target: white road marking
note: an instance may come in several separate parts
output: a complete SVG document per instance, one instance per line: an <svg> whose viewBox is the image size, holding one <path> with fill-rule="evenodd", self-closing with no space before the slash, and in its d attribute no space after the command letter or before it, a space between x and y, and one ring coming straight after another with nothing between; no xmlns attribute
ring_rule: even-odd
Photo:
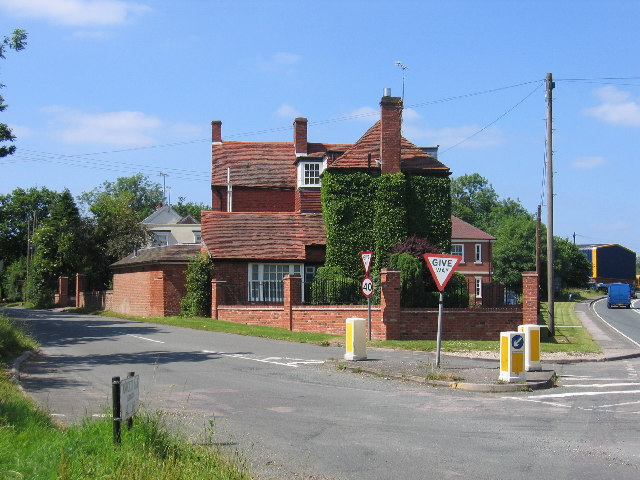
<svg viewBox="0 0 640 480"><path fill-rule="evenodd" d="M613 395L620 394L618 395L629 394L636 394L640 393L640 390L619 390L617 391L595 392L572 392L555 394L537 395L527 398L533 398L539 400L555 398L566 398L573 397L590 396ZM502 397L505 398L513 399L517 399L520 397Z"/></svg>
<svg viewBox="0 0 640 480"><path fill-rule="evenodd" d="M599 318L606 324L615 331L634 344L639 347L640 347L640 343L637 342L632 339L623 333L608 322L599 314L596 312L594 307L595 303L597 303L605 300L605 298L603 298L599 300L590 305L590 308L593 312ZM636 313L640 314L639 310L635 310L635 305L633 311Z"/></svg>
<svg viewBox="0 0 640 480"><path fill-rule="evenodd" d="M268 357L263 359L247 356L240 354L236 354L203 350L203 353L219 355L232 358L238 358L253 361L297 368L301 364L321 364L325 361L317 360L311 360L297 359L285 357Z"/></svg>
<svg viewBox="0 0 640 480"><path fill-rule="evenodd" d="M156 343L164 344L165 342L152 339L135 335L131 334L126 334L127 336L131 336L135 338L144 340Z"/></svg>
<svg viewBox="0 0 640 480"><path fill-rule="evenodd" d="M606 388L610 387L631 386L636 386L640 385L640 383L636 382L621 382L619 383L615 383L593 384L572 384L571 387L580 388Z"/></svg>

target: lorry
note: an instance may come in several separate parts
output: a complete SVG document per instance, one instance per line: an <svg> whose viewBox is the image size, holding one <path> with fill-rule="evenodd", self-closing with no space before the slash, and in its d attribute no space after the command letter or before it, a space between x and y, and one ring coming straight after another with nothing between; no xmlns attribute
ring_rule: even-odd
<svg viewBox="0 0 640 480"><path fill-rule="evenodd" d="M624 283L611 283L608 288L607 293L607 308L617 307L621 307L630 308L631 304L631 294L632 290L631 285Z"/></svg>

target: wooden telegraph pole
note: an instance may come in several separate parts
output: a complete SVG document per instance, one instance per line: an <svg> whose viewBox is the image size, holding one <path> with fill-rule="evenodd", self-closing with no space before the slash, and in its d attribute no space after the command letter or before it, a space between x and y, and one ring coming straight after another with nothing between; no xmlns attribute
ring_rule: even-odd
<svg viewBox="0 0 640 480"><path fill-rule="evenodd" d="M553 163L552 158L553 154L552 145L552 91L555 86L551 73L547 73L546 80L547 120L546 139L546 177L547 191L546 195L547 199L547 278L548 300L548 328L551 336L555 336L554 309L554 273L553 269L554 261L553 215Z"/></svg>

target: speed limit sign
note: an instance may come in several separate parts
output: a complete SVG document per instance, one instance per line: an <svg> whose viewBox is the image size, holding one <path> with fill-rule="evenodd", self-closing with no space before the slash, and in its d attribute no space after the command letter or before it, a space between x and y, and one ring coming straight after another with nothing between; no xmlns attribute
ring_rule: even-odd
<svg viewBox="0 0 640 480"><path fill-rule="evenodd" d="M361 289L362 293L365 297L369 297L373 294L374 286L373 280L368 276L366 276L362 281Z"/></svg>

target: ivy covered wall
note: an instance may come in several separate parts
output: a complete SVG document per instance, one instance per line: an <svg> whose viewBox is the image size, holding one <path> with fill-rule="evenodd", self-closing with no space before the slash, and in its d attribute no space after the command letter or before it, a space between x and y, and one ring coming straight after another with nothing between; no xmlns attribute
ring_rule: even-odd
<svg viewBox="0 0 640 480"><path fill-rule="evenodd" d="M374 272L388 266L388 254L394 246L412 235L425 238L445 251L450 250L451 226L450 216L451 208L449 178L412 176L399 173L374 176L363 172L329 171L323 172L321 192L322 207L327 239L326 265L340 267L346 275L358 278L363 274L359 251L374 250Z"/></svg>

